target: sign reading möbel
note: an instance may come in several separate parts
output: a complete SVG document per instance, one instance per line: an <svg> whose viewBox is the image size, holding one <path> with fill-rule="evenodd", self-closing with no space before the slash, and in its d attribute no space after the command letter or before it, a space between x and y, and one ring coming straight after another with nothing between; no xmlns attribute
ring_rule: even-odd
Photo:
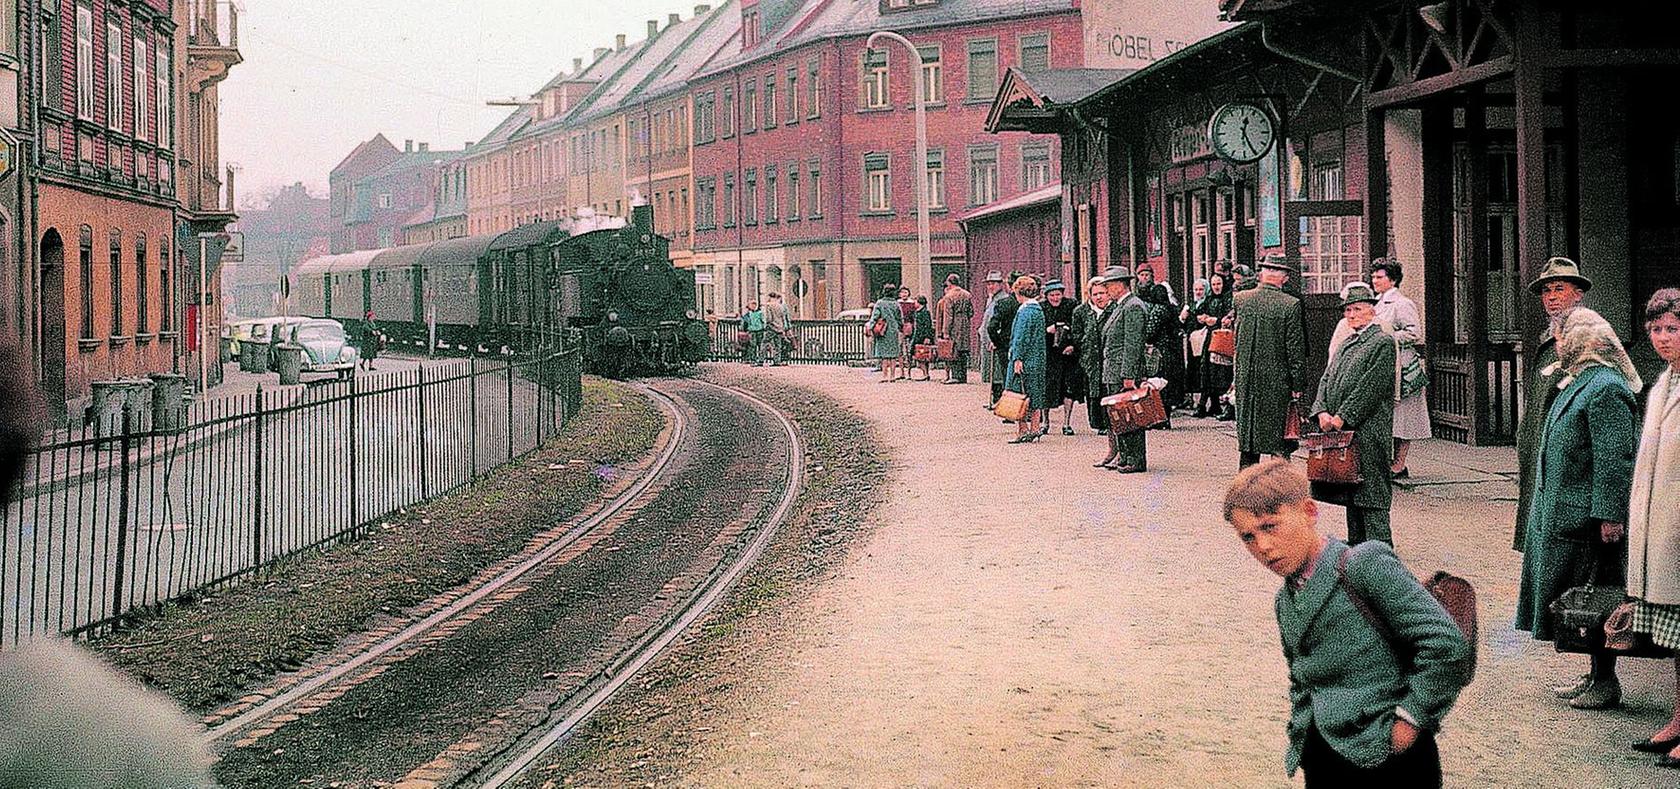
<svg viewBox="0 0 1680 789"><path fill-rule="evenodd" d="M1142 68L1197 41L1227 28L1229 24L1218 20L1218 3L1181 0L1107 0L1081 4L1084 33L1084 66L1090 68Z"/></svg>

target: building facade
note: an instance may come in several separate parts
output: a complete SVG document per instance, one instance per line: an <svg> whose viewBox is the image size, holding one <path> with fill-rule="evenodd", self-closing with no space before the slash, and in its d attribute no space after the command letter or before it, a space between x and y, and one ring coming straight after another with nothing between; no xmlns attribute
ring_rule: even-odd
<svg viewBox="0 0 1680 789"><path fill-rule="evenodd" d="M358 236L351 220L356 206L356 183L401 157L401 152L381 133L360 144L335 166L329 175L329 217L332 222L331 251L335 254L374 247L360 244L373 244L371 239L364 240Z"/></svg>
<svg viewBox="0 0 1680 789"><path fill-rule="evenodd" d="M21 33L19 9L15 0L2 0L0 4L0 128L5 131L0 143L4 148L5 163L9 170L0 180L0 331L4 331L22 358L15 361L33 367L39 353L36 343L35 271L33 264L35 231L30 225L28 190L31 176L29 170L34 151L31 82L35 72L27 55L29 48Z"/></svg>
<svg viewBox="0 0 1680 789"><path fill-rule="evenodd" d="M335 252L342 246L348 251L388 248L402 243L408 227L418 221L431 222L436 219L436 201L441 187L454 177L454 162L462 156L462 151L431 150L429 143L405 140L403 150L399 152L380 135L356 148L329 177L332 217L335 221Z"/></svg>

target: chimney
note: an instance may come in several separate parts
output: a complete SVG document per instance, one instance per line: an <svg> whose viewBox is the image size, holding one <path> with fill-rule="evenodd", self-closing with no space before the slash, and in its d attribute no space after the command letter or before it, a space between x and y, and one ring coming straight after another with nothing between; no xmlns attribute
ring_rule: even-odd
<svg viewBox="0 0 1680 789"><path fill-rule="evenodd" d="M615 35L615 50L621 52L625 50L627 45L626 38L626 34L621 34Z"/></svg>
<svg viewBox="0 0 1680 789"><path fill-rule="evenodd" d="M418 152L424 153L429 151L429 142L419 142L418 145Z"/></svg>
<svg viewBox="0 0 1680 789"><path fill-rule="evenodd" d="M647 20L647 39L653 39L659 34L659 25L658 20Z"/></svg>
<svg viewBox="0 0 1680 789"><path fill-rule="evenodd" d="M680 14L673 12L668 15L667 28L677 25L681 22Z"/></svg>
<svg viewBox="0 0 1680 789"><path fill-rule="evenodd" d="M405 153L413 153L413 145L414 141L411 139L405 139L404 150Z"/></svg>
<svg viewBox="0 0 1680 789"><path fill-rule="evenodd" d="M594 60L597 61L604 57L612 51L610 48L595 48L594 53Z"/></svg>
<svg viewBox="0 0 1680 789"><path fill-rule="evenodd" d="M581 76L583 69L583 59L580 57L575 57L572 62L573 78Z"/></svg>
<svg viewBox="0 0 1680 789"><path fill-rule="evenodd" d="M697 17L704 16L712 10L712 6L708 4L699 4L694 7L695 16Z"/></svg>

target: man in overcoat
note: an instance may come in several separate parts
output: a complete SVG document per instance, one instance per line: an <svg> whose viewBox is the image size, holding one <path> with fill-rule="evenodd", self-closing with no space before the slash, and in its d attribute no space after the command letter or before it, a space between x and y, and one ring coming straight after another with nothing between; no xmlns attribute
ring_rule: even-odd
<svg viewBox="0 0 1680 789"><path fill-rule="evenodd" d="M1003 376L997 372L995 362L998 352L993 346L989 332L992 320L999 306L1006 302L1014 304L1013 295L1003 289L1004 277L1000 271L990 271L985 280L987 292L986 304L975 329L978 333L978 347L980 351L979 365L983 381L990 384L990 396L986 407L989 411L1001 395Z"/></svg>
<svg viewBox="0 0 1680 789"><path fill-rule="evenodd" d="M946 278L945 292L936 304L935 313L935 329L937 338L951 340L956 358L946 361L946 384L957 384L966 383L974 308L970 292L960 286L961 275L953 273Z"/></svg>
<svg viewBox="0 0 1680 789"><path fill-rule="evenodd" d="M1318 511L1304 476L1284 460L1272 460L1239 472L1224 496L1223 513L1251 556L1285 580L1273 604L1288 671L1291 711L1287 724L1286 772L1304 771L1306 787L1441 787L1441 757L1434 737L1471 675L1473 648L1449 614L1385 544L1373 542L1351 547L1318 531Z"/></svg>
<svg viewBox="0 0 1680 789"><path fill-rule="evenodd" d="M1234 295L1236 357L1233 368L1236 418L1241 468L1257 463L1263 454L1287 457L1296 447L1295 441L1284 439L1285 422L1291 403L1300 399L1305 386L1306 348L1304 309L1301 300L1282 289L1293 269L1281 255L1271 255L1261 263L1261 285Z"/></svg>
<svg viewBox="0 0 1680 789"><path fill-rule="evenodd" d="M1519 485L1513 548L1518 551L1524 551L1527 516L1531 508L1538 453L1548 413L1560 390L1558 385L1567 374L1559 365L1555 339L1548 328L1538 340L1526 371L1525 396L1516 442L1519 465ZM1538 297L1549 319L1580 303L1593 285L1575 262L1563 257L1553 257L1528 288Z"/></svg>
<svg viewBox="0 0 1680 789"><path fill-rule="evenodd" d="M1014 321L1019 304L1014 295L1006 289L1001 289L994 299L994 305L991 310L991 316L985 328L992 350L991 402L995 404L1001 396L1006 378L1006 364L1012 336ZM1012 276L1010 280L1012 283L1019 276Z"/></svg>
<svg viewBox="0 0 1680 789"><path fill-rule="evenodd" d="M1095 431L1106 436L1108 425L1105 411L1100 403L1102 396L1101 372L1102 368L1102 333L1106 317L1114 313L1106 309L1109 303L1104 280L1099 276L1090 279L1087 288L1087 299L1075 309L1071 325L1078 347L1078 362L1083 373L1089 426Z"/></svg>
<svg viewBox="0 0 1680 789"><path fill-rule="evenodd" d="M1134 278L1127 266L1107 268L1102 277L1111 303L1108 310L1114 314L1106 320L1103 330L1103 357L1101 378L1105 396L1140 386L1145 378L1145 357L1147 310L1144 302L1130 291ZM1110 459L1105 465L1121 473L1139 473L1147 470L1146 431L1134 431L1110 436Z"/></svg>
<svg viewBox="0 0 1680 789"><path fill-rule="evenodd" d="M1390 475L1396 378L1396 342L1373 318L1377 294L1366 283L1352 283L1343 290L1342 304L1350 326L1357 326L1340 344L1323 374L1309 415L1317 418L1322 429L1354 431L1362 482L1350 490L1336 490L1326 499L1335 499L1346 507L1348 543L1356 545L1370 539L1393 545L1390 523L1391 493ZM1362 310L1365 314L1357 317L1353 312Z"/></svg>

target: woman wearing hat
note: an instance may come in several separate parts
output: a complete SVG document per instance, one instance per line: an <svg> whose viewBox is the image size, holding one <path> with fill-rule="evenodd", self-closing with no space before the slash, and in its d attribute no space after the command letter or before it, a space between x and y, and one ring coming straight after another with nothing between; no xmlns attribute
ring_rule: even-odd
<svg viewBox="0 0 1680 789"><path fill-rule="evenodd" d="M1045 315L1047 352L1046 373L1046 404L1043 432L1049 431L1052 410L1059 406L1063 408L1063 421L1062 434L1070 436L1074 434L1071 424L1072 403L1084 401L1084 381L1079 362L1075 322L1076 302L1066 296L1065 287L1060 280L1052 279L1044 285L1045 304L1041 305Z"/></svg>
<svg viewBox="0 0 1680 789"><path fill-rule="evenodd" d="M1375 306L1379 297L1367 283L1357 282L1345 286L1340 297L1349 333L1335 348L1319 384L1317 395L1310 412L1321 430L1353 431L1362 481L1348 489L1325 489L1315 483L1315 497L1345 504L1349 545L1372 539L1393 545L1389 516L1392 494L1390 488L1391 437L1396 376L1396 343L1375 322Z"/></svg>
<svg viewBox="0 0 1680 789"><path fill-rule="evenodd" d="M1007 350L1005 390L1023 393L1028 397L1028 419L1017 423L1017 437L1010 443L1028 443L1040 437L1041 411L1047 407L1046 377L1047 345L1044 339L1046 332L1044 313L1038 301L1039 287L1035 278L1021 275L1014 283L1015 296L1020 305L1014 316L1013 331Z"/></svg>

